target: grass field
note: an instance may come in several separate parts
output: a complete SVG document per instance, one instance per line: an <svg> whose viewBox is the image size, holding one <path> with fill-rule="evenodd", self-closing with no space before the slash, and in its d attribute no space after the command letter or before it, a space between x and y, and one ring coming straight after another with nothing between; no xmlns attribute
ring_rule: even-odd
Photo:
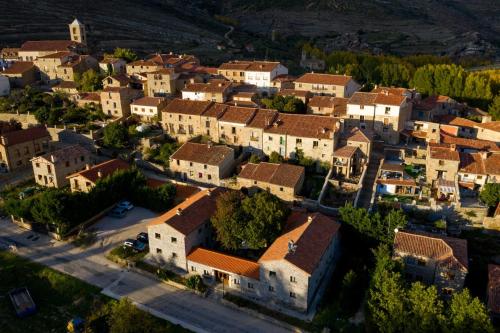
<svg viewBox="0 0 500 333"><path fill-rule="evenodd" d="M90 313L93 303L98 301L107 302L106 298L99 293L100 289L77 279L19 257L7 252L0 251L0 332L18 333L33 332L66 332L66 326L68 321L75 316L85 317ZM7 294L11 289L24 286L28 288L37 306L38 310L36 314L24 319L17 318Z"/></svg>

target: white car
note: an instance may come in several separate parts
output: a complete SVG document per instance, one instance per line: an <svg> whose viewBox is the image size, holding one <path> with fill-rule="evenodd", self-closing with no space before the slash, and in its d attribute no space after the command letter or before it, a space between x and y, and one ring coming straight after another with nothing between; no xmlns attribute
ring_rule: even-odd
<svg viewBox="0 0 500 333"><path fill-rule="evenodd" d="M122 201L116 206L118 207L126 209L128 211L132 210L134 207L134 206L131 202L127 201Z"/></svg>

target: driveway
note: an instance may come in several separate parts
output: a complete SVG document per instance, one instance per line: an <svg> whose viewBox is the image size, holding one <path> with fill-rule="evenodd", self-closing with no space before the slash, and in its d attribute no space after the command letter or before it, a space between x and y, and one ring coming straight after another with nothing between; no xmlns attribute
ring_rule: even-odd
<svg viewBox="0 0 500 333"><path fill-rule="evenodd" d="M114 247L126 239L130 238L135 239L138 233L143 232L147 232L147 224L153 219L159 215L147 209L140 207L136 207L127 213L126 217L120 218L115 218L107 216L104 217L90 228L95 230L97 235L97 242L100 247Z"/></svg>
<svg viewBox="0 0 500 333"><path fill-rule="evenodd" d="M5 248L14 241L18 244L16 253L22 256L78 278L104 289L103 293L115 298L128 297L141 308L146 311L196 332L289 332L294 329L290 326L265 317L259 318L237 309L227 307L212 299L200 297L188 291L181 290L140 274L128 271L104 258L104 254L112 249L114 245L144 229L148 220L155 215L146 210L136 208L124 219L111 220L106 217L97 224L98 232L105 242L101 247L100 240L87 249L78 248L69 243L56 241L46 236L22 229L6 220L0 220L0 248Z"/></svg>

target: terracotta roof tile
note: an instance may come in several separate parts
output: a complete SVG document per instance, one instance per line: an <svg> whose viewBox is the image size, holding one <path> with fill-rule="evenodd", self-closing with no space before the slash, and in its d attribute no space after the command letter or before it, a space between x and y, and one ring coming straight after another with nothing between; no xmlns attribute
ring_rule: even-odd
<svg viewBox="0 0 500 333"><path fill-rule="evenodd" d="M169 113L177 113L189 115L202 115L208 108L212 106L213 102L209 101L195 101L189 100L175 99L169 103L163 111Z"/></svg>
<svg viewBox="0 0 500 333"><path fill-rule="evenodd" d="M198 92L219 93L223 93L229 89L230 89L231 85L231 81L221 80L211 80L207 83L193 83L187 84L185 88L182 89L182 91L191 92Z"/></svg>
<svg viewBox="0 0 500 333"><path fill-rule="evenodd" d="M477 127L494 131L499 132L500 132L500 121L490 121L492 122L481 123L477 123L473 126Z"/></svg>
<svg viewBox="0 0 500 333"><path fill-rule="evenodd" d="M278 92L279 97L280 96L292 96L296 97L305 98L313 96L313 94L309 91L302 90L288 89L283 89Z"/></svg>
<svg viewBox="0 0 500 333"><path fill-rule="evenodd" d="M488 285L487 289L488 309L492 312L496 314L500 314L500 265L488 264Z"/></svg>
<svg viewBox="0 0 500 333"><path fill-rule="evenodd" d="M132 105L145 106L153 107L157 107L165 101L165 99L161 97L152 97L146 96L135 100L131 103Z"/></svg>
<svg viewBox="0 0 500 333"><path fill-rule="evenodd" d="M61 81L60 83L53 87L53 88L66 89L77 89L77 84L73 81Z"/></svg>
<svg viewBox="0 0 500 333"><path fill-rule="evenodd" d="M228 108L228 106L224 104L216 103L214 103L210 105L210 107L201 115L204 117L212 117L218 119L221 117Z"/></svg>
<svg viewBox="0 0 500 333"><path fill-rule="evenodd" d="M219 120L219 121L224 122L244 124L248 124L252 120L256 113L257 109L255 108L251 108L235 106L229 106Z"/></svg>
<svg viewBox="0 0 500 333"><path fill-rule="evenodd" d="M209 220L216 210L216 200L219 195L225 191L223 188L215 188L198 192L188 198L170 210L156 218L149 223L150 226L162 224L166 224L170 226L185 235L188 235Z"/></svg>
<svg viewBox="0 0 500 333"><path fill-rule="evenodd" d="M60 164L64 162L71 161L76 158L80 159L81 156L87 156L91 153L79 145L70 145L72 146L65 147L61 149L51 152L45 154L34 158L32 160L42 159L51 162L54 158L54 164Z"/></svg>
<svg viewBox="0 0 500 333"><path fill-rule="evenodd" d="M364 131L356 127L353 127L355 128L345 130L343 134L343 136L348 140L346 141L359 142L363 142L368 143L372 141L372 135L370 132Z"/></svg>
<svg viewBox="0 0 500 333"><path fill-rule="evenodd" d="M485 169L483 161L481 154L477 153L460 153L460 160L459 171L462 172L476 174L485 175Z"/></svg>
<svg viewBox="0 0 500 333"><path fill-rule="evenodd" d="M457 266L466 270L468 269L468 262L467 241L463 239L425 233L419 232L400 231L396 233L394 243L394 251L397 253L406 253L433 259L441 262L441 264Z"/></svg>
<svg viewBox="0 0 500 333"><path fill-rule="evenodd" d="M339 147L336 149L335 150L333 156L336 157L350 158L358 149L358 147L345 145L346 146Z"/></svg>
<svg viewBox="0 0 500 333"><path fill-rule="evenodd" d="M202 248L196 248L187 256L187 260L220 270L252 278L256 280L259 280L260 265L256 262L226 254Z"/></svg>
<svg viewBox="0 0 500 333"><path fill-rule="evenodd" d="M439 145L430 143L429 145L430 153L430 158L444 160L460 161L460 157L458 152L455 149L448 145Z"/></svg>
<svg viewBox="0 0 500 333"><path fill-rule="evenodd" d="M490 175L500 175L500 154L498 153L492 153L494 154L489 153L485 159L483 159L484 168L485 170L485 174Z"/></svg>
<svg viewBox="0 0 500 333"><path fill-rule="evenodd" d="M348 102L348 104L361 105L374 105L378 94L374 93L360 92L355 92L350 98Z"/></svg>
<svg viewBox="0 0 500 333"><path fill-rule="evenodd" d="M222 145L204 144L189 142L185 142L177 151L172 154L171 159L189 161L197 163L219 166L228 156L234 156L234 151L232 148Z"/></svg>
<svg viewBox="0 0 500 333"><path fill-rule="evenodd" d="M270 72L274 70L280 63L279 62L259 61L233 61L224 63L219 66L219 70L228 70L243 71L266 72Z"/></svg>
<svg viewBox="0 0 500 333"><path fill-rule="evenodd" d="M283 234L277 238L259 259L259 264L266 261L285 260L309 274L313 274L325 252L331 245L340 228L340 224L331 218L319 213L306 214L308 213L293 211L289 218ZM289 251L289 242L292 241L296 247L294 251Z"/></svg>
<svg viewBox="0 0 500 333"><path fill-rule="evenodd" d="M81 176L89 180L94 183L100 178L104 178L114 173L115 171L128 169L130 167L128 163L122 160L118 159L112 159L99 164L93 166L89 169L83 170L68 176L67 178L73 178L71 177Z"/></svg>
<svg viewBox="0 0 500 333"><path fill-rule="evenodd" d="M454 144L460 147L464 148L468 148L480 150L496 151L500 151L498 144L492 141L456 137L445 134L442 131L440 134L442 144L443 143L450 144Z"/></svg>
<svg viewBox="0 0 500 333"><path fill-rule="evenodd" d="M81 44L70 40L42 40L40 41L27 41L23 43L19 51L30 51L28 52L37 51L52 51L56 52L61 51L66 51L71 49Z"/></svg>
<svg viewBox="0 0 500 333"><path fill-rule="evenodd" d="M15 62L9 67L0 73L1 74L21 74L34 68L34 64L33 62L23 61L19 61Z"/></svg>
<svg viewBox="0 0 500 333"><path fill-rule="evenodd" d="M334 97L330 96L323 96L315 95L309 100L308 105L309 107L328 108L336 109L339 108L344 108L344 111L345 110L348 100L347 98Z"/></svg>
<svg viewBox="0 0 500 333"><path fill-rule="evenodd" d="M75 53L68 51L60 51L58 52L57 52L42 56L39 56L38 59L55 59L67 57L71 55L76 55Z"/></svg>
<svg viewBox="0 0 500 333"><path fill-rule="evenodd" d="M348 84L348 82L352 80L352 76L340 75L329 74L313 73L306 73L294 81L297 83L318 84L331 85L344 86Z"/></svg>
<svg viewBox="0 0 500 333"><path fill-rule="evenodd" d="M408 94L409 94L409 90L407 88L393 87L379 87L375 88L370 92L375 93L384 93L386 92L392 95L395 95L404 96Z"/></svg>
<svg viewBox="0 0 500 333"><path fill-rule="evenodd" d="M406 100L405 96L389 94L390 93L378 93L374 101L375 105L376 104L399 106Z"/></svg>
<svg viewBox="0 0 500 333"><path fill-rule="evenodd" d="M278 164L262 162L258 164L247 163L243 168L238 177L241 178L264 182L285 187L295 187L304 175L305 171L304 167L284 163Z"/></svg>
<svg viewBox="0 0 500 333"><path fill-rule="evenodd" d="M337 129L336 125L338 120L332 117L326 116L292 114L280 113L278 118L272 126L265 130L265 133L284 134L299 137L305 137L323 139L333 139L333 134Z"/></svg>
<svg viewBox="0 0 500 333"><path fill-rule="evenodd" d="M467 127L473 128L475 126L480 125L479 123L463 118L452 115L442 115L440 116L435 116L434 118L438 123L452 125L452 126Z"/></svg>
<svg viewBox="0 0 500 333"><path fill-rule="evenodd" d="M279 114L278 111L270 109L257 109L255 115L247 126L251 128L256 128L265 129L271 126Z"/></svg>
<svg viewBox="0 0 500 333"><path fill-rule="evenodd" d="M44 138L50 140L50 135L46 128L42 126L38 126L16 131L6 133L0 136L0 144L6 147L26 142Z"/></svg>

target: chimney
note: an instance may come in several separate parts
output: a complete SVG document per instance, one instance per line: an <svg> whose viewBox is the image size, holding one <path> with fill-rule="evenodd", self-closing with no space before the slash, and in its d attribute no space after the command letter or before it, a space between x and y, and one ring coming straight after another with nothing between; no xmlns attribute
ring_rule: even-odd
<svg viewBox="0 0 500 333"><path fill-rule="evenodd" d="M207 191L207 196L211 196L213 189L209 188Z"/></svg>
<svg viewBox="0 0 500 333"><path fill-rule="evenodd" d="M208 149L212 148L213 144L212 141L209 140L207 143L207 145Z"/></svg>
<svg viewBox="0 0 500 333"><path fill-rule="evenodd" d="M178 208L176 212L176 214L180 216L181 214L182 216L182 209L180 208Z"/></svg>
<svg viewBox="0 0 500 333"><path fill-rule="evenodd" d="M311 223L313 219L313 218L310 214L307 219L308 223Z"/></svg>
<svg viewBox="0 0 500 333"><path fill-rule="evenodd" d="M450 150L452 151L456 151L456 144L450 144Z"/></svg>
<svg viewBox="0 0 500 333"><path fill-rule="evenodd" d="M85 170L90 170L91 167L90 164L86 164L85 166Z"/></svg>
<svg viewBox="0 0 500 333"><path fill-rule="evenodd" d="M51 154L50 157L51 162L54 163L55 163L57 159L56 158L55 156Z"/></svg>
<svg viewBox="0 0 500 333"><path fill-rule="evenodd" d="M489 157L490 153L489 151L480 151L480 155L482 160L486 160Z"/></svg>
<svg viewBox="0 0 500 333"><path fill-rule="evenodd" d="M103 176L102 171L100 170L98 170L97 174L98 178L102 178Z"/></svg>
<svg viewBox="0 0 500 333"><path fill-rule="evenodd" d="M8 144L8 140L7 137L3 136L1 136L1 139L2 145L6 146Z"/></svg>

